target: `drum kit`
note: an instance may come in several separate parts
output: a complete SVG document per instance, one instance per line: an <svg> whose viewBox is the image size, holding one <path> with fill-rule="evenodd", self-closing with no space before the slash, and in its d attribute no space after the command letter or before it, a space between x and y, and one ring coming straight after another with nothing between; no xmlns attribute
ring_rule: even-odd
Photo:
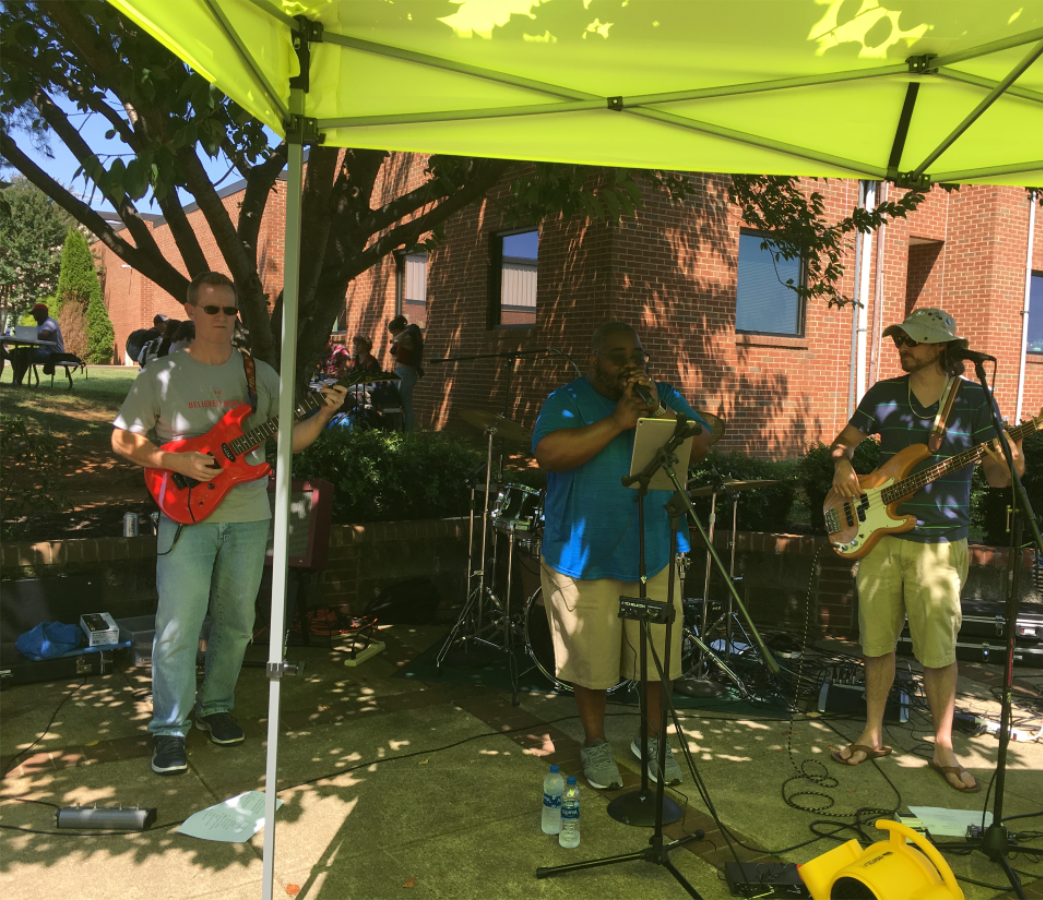
<svg viewBox="0 0 1043 900"><path fill-rule="evenodd" d="M484 486L472 479L466 583L467 599L435 660L437 671L445 665L465 665L473 653L472 666L488 663L488 651L506 654L510 671L513 701L518 705L519 677L535 669L559 691L572 691L571 685L556 678L553 642L540 586L522 603L512 605L519 558L539 560L545 524L544 503L545 491L517 482L504 483L492 477L494 442L498 439L530 447L532 432L501 414L465 408L460 417L488 436ZM711 696L723 692L711 676L729 679L745 698L750 693L729 662L751 642L729 596L724 603L684 597L683 655L684 675L675 685L676 690L696 696ZM711 496L708 539L713 541L718 496L733 495L730 579L742 580L734 575L738 493L774 485L777 481L739 481L716 478L714 484L689 489L691 497ZM725 433L725 422L714 415L700 413L712 426L711 446ZM686 554L677 554L679 583L683 585L691 562ZM515 646L519 641L531 664L520 673ZM711 567L708 553L703 598L709 597ZM609 693L631 685L625 679L609 689Z"/></svg>

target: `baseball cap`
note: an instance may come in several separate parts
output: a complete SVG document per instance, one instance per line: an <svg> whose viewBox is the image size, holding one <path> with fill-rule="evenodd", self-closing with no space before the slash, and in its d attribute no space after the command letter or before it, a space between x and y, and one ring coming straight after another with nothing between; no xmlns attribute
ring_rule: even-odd
<svg viewBox="0 0 1043 900"><path fill-rule="evenodd" d="M917 342L930 344L945 343L955 341L966 347L968 343L967 339L957 337L954 318L943 310L934 308L922 308L914 311L900 324L891 325L884 330L883 335L890 336L898 332L903 332Z"/></svg>
<svg viewBox="0 0 1043 900"><path fill-rule="evenodd" d="M43 303L35 303L32 308L32 313L41 312L45 313L45 314L49 313L49 309L47 305Z"/></svg>

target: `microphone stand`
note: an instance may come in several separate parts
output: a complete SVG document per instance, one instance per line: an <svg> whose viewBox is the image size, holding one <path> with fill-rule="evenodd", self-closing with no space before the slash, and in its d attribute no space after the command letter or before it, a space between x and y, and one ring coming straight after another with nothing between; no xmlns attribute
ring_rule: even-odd
<svg viewBox="0 0 1043 900"><path fill-rule="evenodd" d="M1003 810L1008 750L1012 715L1012 687L1014 654L1016 642L1016 622L1019 604L1018 590L1022 561L1022 524L1027 523L1037 549L1043 554L1043 541L1033 509L1015 466L1010 446L993 394L988 383L982 359L974 359L976 375L987 397L991 416L1010 474L1016 500L1013 515L1009 548L1009 573L1005 603L1005 621L1004 639L1007 651L1001 700L1002 706L992 823L979 837L952 848L979 850L1002 869L1017 896L1023 900L1025 896L1020 880L1008 861L1008 854L1018 846L1011 841L1009 830L1003 825Z"/></svg>

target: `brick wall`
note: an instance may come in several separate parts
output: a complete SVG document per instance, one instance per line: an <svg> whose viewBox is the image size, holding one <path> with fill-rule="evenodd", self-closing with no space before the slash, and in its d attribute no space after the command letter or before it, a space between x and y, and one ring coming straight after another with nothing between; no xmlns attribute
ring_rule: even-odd
<svg viewBox="0 0 1043 900"><path fill-rule="evenodd" d="M652 357L654 377L674 383L697 407L726 419L729 431L719 446L769 457L796 457L810 441L830 441L849 419L853 311L813 301L806 311L802 337L743 335L734 331L740 216L727 200L728 176L693 174L696 193L683 204L672 203L664 192L644 186L641 211L621 225L582 218L551 218L540 225L536 325L530 328L489 328L491 245L502 224L495 201L509 186L502 183L487 200L459 212L445 225L446 240L428 255L427 374L415 390L418 424L431 429L468 429L459 416L461 408L503 412L530 428L547 393L576 376L567 359L551 350L570 355L582 372L588 370L589 337L598 324L615 318L635 325ZM880 331L905 317L908 308L938 305L952 312L971 345L1000 358L996 389L1002 410L1012 417L1016 401L1028 228L1028 194L1018 187L967 186L951 193L935 188L918 210L875 234L871 257L867 339L868 383L900 373L896 351ZM369 335L381 364L390 367L388 321L396 312L396 266L390 256L355 280L346 293L341 341L359 333ZM95 249L107 271L106 294L120 352L130 331L148 325L156 311L182 318L180 305L96 243ZM258 243L264 288L274 300L282 284L284 181L269 202ZM420 184L426 156L398 153L387 160L376 186L375 204ZM805 179L804 188L821 192L827 217L838 220L858 204L857 181ZM1043 356L1035 355L1027 362L1023 410L1034 414L1043 404ZM188 213L212 266L223 268L212 237L197 209ZM845 295L855 295L854 240L843 251ZM156 240L176 265L181 265L167 226L155 226ZM1036 230L1033 267L1043 271L1043 221ZM222 201L235 217L241 195L233 192ZM477 360L436 362L449 356L483 356ZM596 186L606 173L592 168L589 183ZM884 185L880 194L895 198L901 191Z"/></svg>

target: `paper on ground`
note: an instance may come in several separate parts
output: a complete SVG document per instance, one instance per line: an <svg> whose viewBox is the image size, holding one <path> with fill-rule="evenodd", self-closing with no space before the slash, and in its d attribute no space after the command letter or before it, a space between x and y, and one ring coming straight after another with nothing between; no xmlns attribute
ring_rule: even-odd
<svg viewBox="0 0 1043 900"><path fill-rule="evenodd" d="M258 791L249 791L191 815L178 829L178 833L207 840L229 842L244 842L258 832L264 825L264 811L265 793ZM276 798L276 809L283 805L283 800Z"/></svg>
<svg viewBox="0 0 1043 900"><path fill-rule="evenodd" d="M965 836L968 825L982 826L982 810L959 810L946 808L910 806L910 812L921 821L924 827L933 836ZM992 824L993 814L986 811L984 823L986 828Z"/></svg>

